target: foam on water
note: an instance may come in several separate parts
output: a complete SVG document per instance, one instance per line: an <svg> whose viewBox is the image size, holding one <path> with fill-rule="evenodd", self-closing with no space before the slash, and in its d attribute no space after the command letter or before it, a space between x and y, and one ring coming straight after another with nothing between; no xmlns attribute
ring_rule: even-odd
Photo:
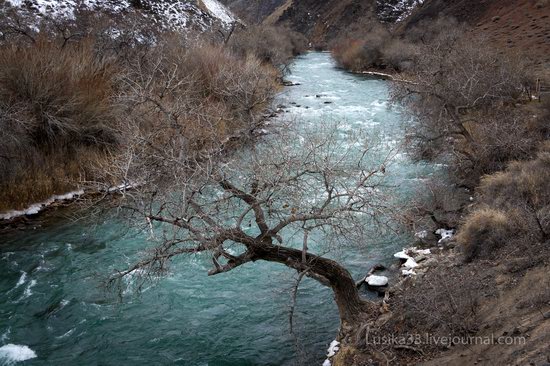
<svg viewBox="0 0 550 366"><path fill-rule="evenodd" d="M21 286L21 285L25 283L27 277L27 273L23 271L21 276L15 286L15 288L17 288Z"/></svg>
<svg viewBox="0 0 550 366"><path fill-rule="evenodd" d="M22 296L17 300L18 302L25 299L30 297L33 293L32 294L32 289L37 283L37 281L33 279L34 280L31 280L25 289Z"/></svg>
<svg viewBox="0 0 550 366"><path fill-rule="evenodd" d="M36 353L31 349L27 346L23 345L7 344L0 348L0 361L4 361L4 364L9 365L13 364L17 362L24 361L37 357Z"/></svg>

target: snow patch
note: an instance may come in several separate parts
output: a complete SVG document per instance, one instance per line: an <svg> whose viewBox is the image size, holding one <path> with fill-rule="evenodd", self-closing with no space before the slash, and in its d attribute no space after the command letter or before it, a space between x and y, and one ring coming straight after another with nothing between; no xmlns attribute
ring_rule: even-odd
<svg viewBox="0 0 550 366"><path fill-rule="evenodd" d="M18 362L28 360L37 357L36 353L31 349L27 346L23 345L8 344L0 347L0 360L2 360L8 365Z"/></svg>
<svg viewBox="0 0 550 366"><path fill-rule="evenodd" d="M419 256L423 256L431 254L431 249L417 249L415 246L410 248L406 248L401 251L394 254L394 257L406 262L401 266L404 268L401 272L403 276L407 276L416 275L415 268L419 266L419 265L414 258Z"/></svg>
<svg viewBox="0 0 550 366"><path fill-rule="evenodd" d="M75 191L60 195L53 195L48 199L42 202L33 204L26 208L27 209L10 211L0 214L0 220L9 220L17 217L24 216L33 215L38 213L55 202L60 201L64 201L71 200L75 198L84 194L84 190Z"/></svg>
<svg viewBox="0 0 550 366"><path fill-rule="evenodd" d="M404 264L403 266L407 269L409 270L415 268L419 266L413 258L409 258Z"/></svg>
<svg viewBox="0 0 550 366"><path fill-rule="evenodd" d="M365 280L369 286L378 287L386 286L387 285L389 281L387 277L385 276L369 275Z"/></svg>
<svg viewBox="0 0 550 366"><path fill-rule="evenodd" d="M438 244L440 244L446 240L451 239L454 235L455 231L451 229L452 230L448 230L441 228L437 230L436 229L436 234L440 235L441 237L441 238L438 242Z"/></svg>
<svg viewBox="0 0 550 366"><path fill-rule="evenodd" d="M428 231L426 230L425 230L415 233L415 237L419 239L426 239L428 236Z"/></svg>
<svg viewBox="0 0 550 366"><path fill-rule="evenodd" d="M411 258L408 254L406 254L405 250L402 250L402 251L395 253L394 256L395 258L407 260Z"/></svg>
<svg viewBox="0 0 550 366"><path fill-rule="evenodd" d="M7 0L6 4L17 9L22 14L34 19L36 27L43 16L58 19L65 19L74 20L77 12L81 10L100 12L112 15L125 15L134 13L140 16L144 22L151 22L159 28L173 30L183 30L196 26L203 31L208 29L217 20L225 27L236 20L235 16L224 6L216 0L203 0L205 12L194 1L188 0L184 1L178 0L141 0L143 7L139 10L128 0L68 0L64 1L52 0ZM113 29L115 37L118 30Z"/></svg>
<svg viewBox="0 0 550 366"><path fill-rule="evenodd" d="M330 344L328 349L327 352L327 357L331 358L332 357L339 351L340 342L333 340Z"/></svg>
<svg viewBox="0 0 550 366"><path fill-rule="evenodd" d="M202 0L202 2L205 6L210 14L219 19L226 24L236 21L228 9L216 0Z"/></svg>

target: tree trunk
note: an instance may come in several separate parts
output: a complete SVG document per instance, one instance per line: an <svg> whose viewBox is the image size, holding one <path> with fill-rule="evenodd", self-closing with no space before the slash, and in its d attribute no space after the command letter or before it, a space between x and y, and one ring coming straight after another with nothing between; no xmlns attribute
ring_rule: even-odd
<svg viewBox="0 0 550 366"><path fill-rule="evenodd" d="M333 291L342 324L346 323L350 324L359 321L369 309L369 303L360 298L358 290L350 273L343 267L335 261L308 253L306 256L306 263L302 262L303 251L291 248L269 244L264 244L254 248L254 256L259 260L263 260L280 263L300 271L307 271L306 275L331 288Z"/></svg>

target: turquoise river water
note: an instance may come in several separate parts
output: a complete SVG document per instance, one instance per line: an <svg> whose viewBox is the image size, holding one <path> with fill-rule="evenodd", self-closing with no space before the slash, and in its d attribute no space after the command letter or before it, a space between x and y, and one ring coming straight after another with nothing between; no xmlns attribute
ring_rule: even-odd
<svg viewBox="0 0 550 366"><path fill-rule="evenodd" d="M159 365L220 366L322 364L327 347L337 332L338 316L330 291L311 280L305 280L300 288L295 316L296 338L289 334L288 323L290 296L294 273L280 265L261 262L247 264L229 273L211 277L206 276L210 263L206 256L198 255L178 259L169 274L139 295L128 295L121 299L102 287L102 282L115 268L122 269L136 258L136 253L148 245L146 238L125 228L125 224L114 216L84 220L50 219L41 226L2 235L0 239L0 364L57 365ZM314 124L321 119L338 119L344 121L339 127L344 138L359 128L368 129L371 142L381 151L388 151L397 147L403 137L404 115L396 108L390 108L388 101L388 82L350 74L336 68L328 53L310 53L296 59L288 79L301 85L289 87L278 97L277 103L288 106L283 118L292 117L296 123ZM386 234L370 241L361 247L330 255L343 262L356 278L362 277L374 262L391 263L392 254L410 242L407 235ZM387 173L402 200L411 195L422 178L434 173L431 167L410 162L404 153L399 153ZM36 356L17 363L26 352Z"/></svg>

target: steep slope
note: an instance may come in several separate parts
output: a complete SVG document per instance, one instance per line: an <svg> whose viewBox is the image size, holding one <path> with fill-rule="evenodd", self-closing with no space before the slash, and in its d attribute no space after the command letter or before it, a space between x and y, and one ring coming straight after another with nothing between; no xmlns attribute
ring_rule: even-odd
<svg viewBox="0 0 550 366"><path fill-rule="evenodd" d="M273 0L257 2L252 2L244 0L223 0L232 10L253 22L280 25L285 25L308 36L313 43L318 46L324 46L327 42L341 34L346 28L361 20L368 18L378 21L393 23L406 17L416 5L421 4L424 0L330 0L326 1L312 0Z"/></svg>
<svg viewBox="0 0 550 366"><path fill-rule="evenodd" d="M260 1L240 0L220 0L220 2L227 6L240 17L251 23L260 23L277 9L287 2L287 0L264 0Z"/></svg>
<svg viewBox="0 0 550 366"><path fill-rule="evenodd" d="M36 20L37 24L41 18L66 19L74 19L77 13L89 11L100 12L112 16L137 16L146 24L154 24L157 28L174 30L193 29L203 31L215 27L227 28L237 19L227 8L216 0L88 0L71 0L67 1L47 0L9 0L0 2L0 13L14 10L21 16Z"/></svg>
<svg viewBox="0 0 550 366"><path fill-rule="evenodd" d="M456 18L458 21L468 23L470 32L487 36L495 45L516 53L530 64L541 77L550 79L550 0L458 0L454 1L440 0L426 0L423 5L418 7L401 25L401 30L405 32L409 29L423 20L432 19L442 15Z"/></svg>
<svg viewBox="0 0 550 366"><path fill-rule="evenodd" d="M350 24L364 17L372 17L375 12L376 0L349 0L331 1L305 0L303 1L289 1L282 5L283 8L277 10L265 20L269 23L289 26L291 28L304 34L317 46L324 47L328 41L335 38L340 33L346 29Z"/></svg>

